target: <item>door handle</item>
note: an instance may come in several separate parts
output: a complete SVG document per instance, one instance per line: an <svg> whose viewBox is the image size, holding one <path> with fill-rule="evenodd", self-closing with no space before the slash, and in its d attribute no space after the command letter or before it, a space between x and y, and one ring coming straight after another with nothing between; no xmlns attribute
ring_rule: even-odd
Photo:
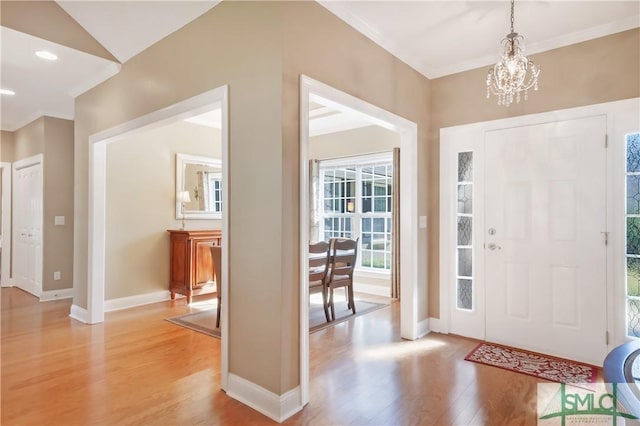
<svg viewBox="0 0 640 426"><path fill-rule="evenodd" d="M487 246L488 249L493 251L494 250L501 250L502 248L502 247L497 245L494 243L489 243Z"/></svg>

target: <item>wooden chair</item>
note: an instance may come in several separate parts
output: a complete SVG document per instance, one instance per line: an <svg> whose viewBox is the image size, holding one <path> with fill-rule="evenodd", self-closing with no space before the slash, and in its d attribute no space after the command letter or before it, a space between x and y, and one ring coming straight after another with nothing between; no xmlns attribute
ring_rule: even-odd
<svg viewBox="0 0 640 426"><path fill-rule="evenodd" d="M353 273L356 263L358 247L358 239L354 240L348 239L332 239L331 244L331 264L329 277L327 281L327 285L329 293L329 305L331 309L331 314L332 320L335 320L334 291L335 288L346 287L347 291L348 306L355 315L356 311L354 298L353 283Z"/></svg>
<svg viewBox="0 0 640 426"><path fill-rule="evenodd" d="M326 282L328 277L328 273L330 261L330 245L326 242L323 241L315 243L309 243L309 250L308 259L309 265L309 294L320 292L322 292L324 312L328 323L330 320L328 308L328 294Z"/></svg>
<svg viewBox="0 0 640 426"><path fill-rule="evenodd" d="M214 274L214 278L216 283L217 301L217 309L216 328L220 328L220 319L222 303L222 263L221 258L222 250L221 246L214 245L210 247L213 262Z"/></svg>

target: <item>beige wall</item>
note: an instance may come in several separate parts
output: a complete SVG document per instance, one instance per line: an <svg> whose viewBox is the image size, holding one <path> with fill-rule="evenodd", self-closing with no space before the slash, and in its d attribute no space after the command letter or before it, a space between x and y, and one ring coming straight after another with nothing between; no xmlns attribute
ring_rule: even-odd
<svg viewBox="0 0 640 426"><path fill-rule="evenodd" d="M314 136L309 139L309 159L325 159L392 151L393 148L400 146L400 135L396 132L391 131L378 126L373 125L329 134Z"/></svg>
<svg viewBox="0 0 640 426"><path fill-rule="evenodd" d="M19 129L14 132L14 156L13 161L18 161L35 155L44 153L45 145L45 133L44 126L45 118L41 117Z"/></svg>
<svg viewBox="0 0 640 426"><path fill-rule="evenodd" d="M438 254L439 192L439 133L441 128L458 125L595 104L631 98L640 96L640 30L636 29L533 55L532 60L541 67L539 91L530 93L528 101L508 107L498 106L495 98L486 100L486 67L432 80L431 103L432 130L429 146L429 254L429 306L430 316L439 317L439 258Z"/></svg>
<svg viewBox="0 0 640 426"><path fill-rule="evenodd" d="M13 162L14 156L14 147L15 133L7 131L0 131L0 162Z"/></svg>
<svg viewBox="0 0 640 426"><path fill-rule="evenodd" d="M167 229L180 229L181 221L175 218L176 171L176 154L180 153L215 158L220 158L220 130L185 122L177 122L172 124L122 138L107 145L107 184L106 203L109 207L106 213L107 231L105 296L107 300L159 291L168 290L169 276L169 237ZM221 229L221 220L185 220L186 229Z"/></svg>
<svg viewBox="0 0 640 426"><path fill-rule="evenodd" d="M74 266L74 304L87 307L87 276L88 140L90 135L228 83L230 92L229 207L229 238L230 290L228 299L229 325L229 371L279 394L298 384L297 357L294 363L281 368L281 348L288 336L282 333L280 314L298 308L291 305L283 307L282 293L291 289L282 286L283 269L291 268L292 260L282 265L281 233L282 203L282 106L281 12L279 2L223 2L212 10L125 63L120 73L76 99L75 159L76 183L76 216ZM269 318L269 321L256 321L256 318Z"/></svg>
<svg viewBox="0 0 640 426"><path fill-rule="evenodd" d="M74 303L82 307L87 305L87 191L88 137L93 134L224 84L230 88L229 213L230 272L229 277L229 371L280 395L299 384L299 216L298 211L299 145L299 74L304 73L419 123L420 157L426 157L427 120L429 109L427 80L315 3L245 2L224 2L126 63L119 74L76 99L75 155L76 215ZM421 293L426 300L426 268L421 266ZM426 235L422 234L420 257L426 258ZM427 186L421 185L420 199L425 200ZM422 166L420 176L425 181L426 175ZM424 305L420 310L424 318L427 309ZM270 321L255 320L270 317Z"/></svg>
<svg viewBox="0 0 640 426"><path fill-rule="evenodd" d="M43 229L43 290L47 291L70 288L73 286L73 210L74 206L73 185L74 174L73 163L74 140L73 139L74 125L73 121L49 117L44 117L44 144ZM54 216L65 216L65 225L58 226L54 225ZM54 280L54 271L60 271L61 280Z"/></svg>

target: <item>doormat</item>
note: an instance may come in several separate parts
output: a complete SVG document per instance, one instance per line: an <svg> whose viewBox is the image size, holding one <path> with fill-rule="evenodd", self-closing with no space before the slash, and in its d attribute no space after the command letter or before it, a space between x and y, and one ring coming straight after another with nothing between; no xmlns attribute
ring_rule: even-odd
<svg viewBox="0 0 640 426"><path fill-rule="evenodd" d="M598 380L599 368L591 365L514 348L488 343L480 343L466 356L465 360L496 367L559 383L570 384L592 390L594 383Z"/></svg>

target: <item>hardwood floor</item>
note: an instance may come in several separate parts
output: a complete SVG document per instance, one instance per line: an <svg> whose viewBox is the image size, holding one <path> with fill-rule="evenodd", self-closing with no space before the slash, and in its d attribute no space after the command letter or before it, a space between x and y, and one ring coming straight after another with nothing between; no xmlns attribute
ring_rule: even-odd
<svg viewBox="0 0 640 426"><path fill-rule="evenodd" d="M259 413L226 396L220 389L220 340L168 323L164 318L191 311L183 299L108 313L104 324L88 326L68 318L70 300L42 303L16 288L1 289L2 322L1 351L1 425L194 425L199 424L258 425L275 423ZM474 340L433 333L418 341L404 341L399 338L399 305L395 303L388 307L312 334L310 338L310 404L284 423L292 425L373 425L536 424L536 378L464 361L464 357L476 344Z"/></svg>

